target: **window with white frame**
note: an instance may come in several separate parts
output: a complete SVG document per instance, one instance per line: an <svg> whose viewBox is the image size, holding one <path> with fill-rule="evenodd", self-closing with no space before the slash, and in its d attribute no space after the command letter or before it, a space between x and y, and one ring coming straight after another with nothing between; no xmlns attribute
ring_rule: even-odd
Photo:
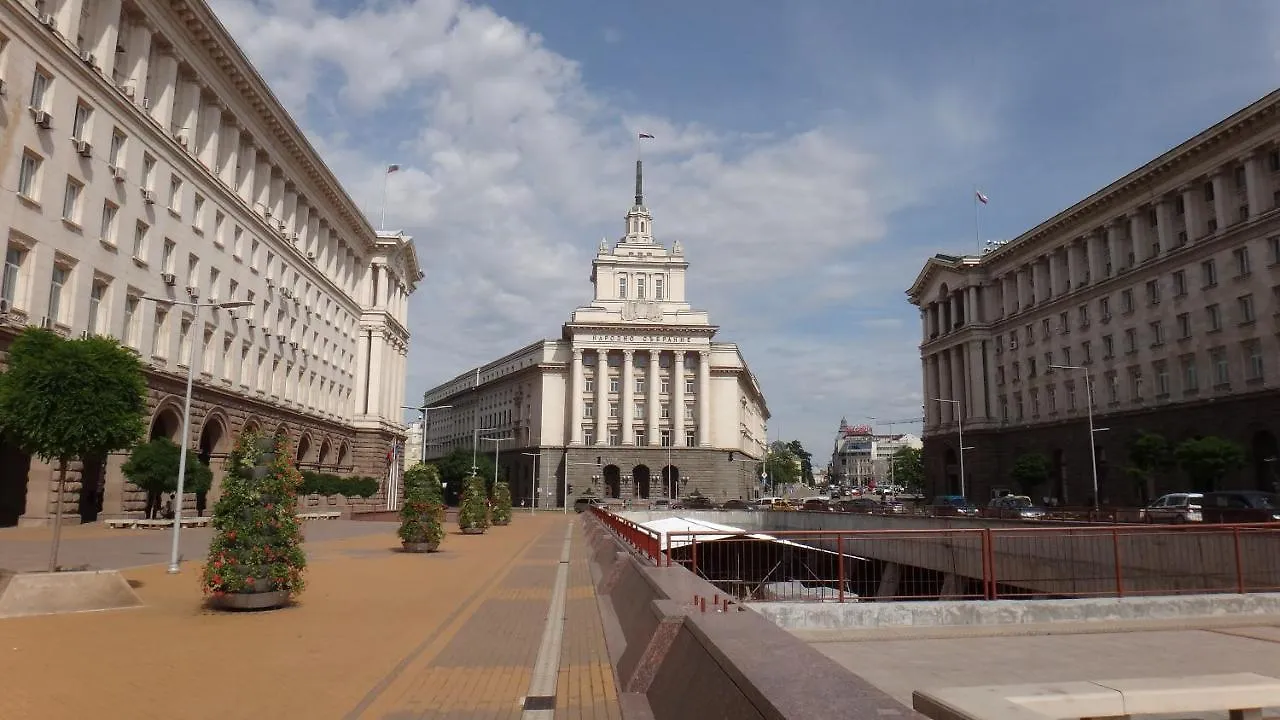
<svg viewBox="0 0 1280 720"><path fill-rule="evenodd" d="M684 412L684 418L687 420L694 420L694 405L690 403L685 405Z"/></svg>
<svg viewBox="0 0 1280 720"><path fill-rule="evenodd" d="M695 381L692 379L685 379L685 394L691 394L695 393Z"/></svg>
<svg viewBox="0 0 1280 720"><path fill-rule="evenodd" d="M594 392L595 383L594 382L594 375L586 375L584 378L584 392L589 393Z"/></svg>
<svg viewBox="0 0 1280 720"><path fill-rule="evenodd" d="M633 420L641 420L645 419L645 403L635 403L634 405Z"/></svg>
<svg viewBox="0 0 1280 720"><path fill-rule="evenodd" d="M670 418L670 407L669 403L662 403L660 406L660 417L664 419Z"/></svg>
<svg viewBox="0 0 1280 720"><path fill-rule="evenodd" d="M1257 382L1264 379L1264 357L1261 342L1255 338L1242 343L1245 366L1246 381Z"/></svg>
<svg viewBox="0 0 1280 720"><path fill-rule="evenodd" d="M16 307L19 294L23 268L27 257L27 250L12 243L7 246L3 273L0 277L0 297L11 307Z"/></svg>
<svg viewBox="0 0 1280 720"><path fill-rule="evenodd" d="M198 193L193 193L193 197L191 223L194 231L199 234L203 234L203 218L205 202L205 198ZM221 245L221 237L215 234L213 241L217 244Z"/></svg>
<svg viewBox="0 0 1280 720"><path fill-rule="evenodd" d="M627 299L627 278L624 274L618 277L619 298L623 299Z"/></svg>
<svg viewBox="0 0 1280 720"><path fill-rule="evenodd" d="M209 272L209 281L207 291L209 300L212 301L216 300L220 297L218 291L220 284L221 274L220 270L215 267L210 267Z"/></svg>
<svg viewBox="0 0 1280 720"><path fill-rule="evenodd" d="M176 249L176 243L165 237L163 245L161 268L163 272L174 273Z"/></svg>
<svg viewBox="0 0 1280 720"><path fill-rule="evenodd" d="M595 416L595 406L593 402L585 402L583 408L583 415L584 419L593 419Z"/></svg>
<svg viewBox="0 0 1280 720"><path fill-rule="evenodd" d="M154 190L156 160L148 154L144 154L143 159L143 165L141 181L141 188L148 190Z"/></svg>
<svg viewBox="0 0 1280 720"><path fill-rule="evenodd" d="M1236 266L1236 277L1239 278L1249 275L1251 271L1251 265L1248 247L1241 247L1233 250L1233 259Z"/></svg>
<svg viewBox="0 0 1280 720"><path fill-rule="evenodd" d="M119 128L114 128L112 134L108 156L108 163L113 168L119 168L123 166L127 137Z"/></svg>
<svg viewBox="0 0 1280 720"><path fill-rule="evenodd" d="M162 308L157 307L155 311L151 342L153 356L162 359L167 358L169 350L166 331L168 318L168 311Z"/></svg>
<svg viewBox="0 0 1280 720"><path fill-rule="evenodd" d="M145 222L138 220L135 225L135 230L133 244L132 257L137 260L143 260L145 257L149 227Z"/></svg>
<svg viewBox="0 0 1280 720"><path fill-rule="evenodd" d="M595 445L595 433L594 428L583 427L583 441L585 445Z"/></svg>
<svg viewBox="0 0 1280 720"><path fill-rule="evenodd" d="M1194 355L1187 355L1180 358L1184 393L1188 393L1198 391L1198 371L1196 361Z"/></svg>
<svg viewBox="0 0 1280 720"><path fill-rule="evenodd" d="M104 326L102 315L103 311L102 303L108 286L106 280L96 279L91 283L89 298L89 305L86 330L91 335L98 334L100 328Z"/></svg>
<svg viewBox="0 0 1280 720"><path fill-rule="evenodd" d="M609 385L608 385L610 393L616 393L620 392L620 379L616 376L610 376L609 379Z"/></svg>
<svg viewBox="0 0 1280 720"><path fill-rule="evenodd" d="M634 379L634 389L636 393L644 393L646 385L646 379L643 377L638 377Z"/></svg>
<svg viewBox="0 0 1280 720"><path fill-rule="evenodd" d="M53 81L52 77L47 71L40 67L36 67L33 75L33 79L29 105L33 110L48 110L47 105L49 98L49 94Z"/></svg>
<svg viewBox="0 0 1280 720"><path fill-rule="evenodd" d="M116 223L119 207L109 200L105 200L102 208L100 234L100 241L114 248L117 242L117 234Z"/></svg>
<svg viewBox="0 0 1280 720"><path fill-rule="evenodd" d="M1229 385L1230 380L1229 363L1226 352L1224 348L1218 347L1210 350L1211 367L1213 368L1215 386Z"/></svg>
<svg viewBox="0 0 1280 720"><path fill-rule="evenodd" d="M72 139L79 141L88 140L90 135L90 123L93 111L83 100L79 100L76 105L73 118L72 133Z"/></svg>
<svg viewBox="0 0 1280 720"><path fill-rule="evenodd" d="M665 377L660 379L660 393L665 394L670 394L670 379Z"/></svg>
<svg viewBox="0 0 1280 720"><path fill-rule="evenodd" d="M664 299L664 277L661 275L656 275L654 279L654 300L660 301Z"/></svg>
<svg viewBox="0 0 1280 720"><path fill-rule="evenodd" d="M191 321L185 318L181 320L179 327L179 364L185 366L190 366L192 355L192 332Z"/></svg>
<svg viewBox="0 0 1280 720"><path fill-rule="evenodd" d="M62 211L62 219L66 222L78 226L80 225L80 209L84 186L80 181L72 177L68 176L64 193L64 201Z"/></svg>
<svg viewBox="0 0 1280 720"><path fill-rule="evenodd" d="M615 418L619 416L619 403L615 402L611 402L609 405L609 418Z"/></svg>
<svg viewBox="0 0 1280 720"><path fill-rule="evenodd" d="M53 322L62 323L64 311L63 304L63 295L70 276L70 268L63 264L55 264L51 273L51 283L48 300L48 308L47 315Z"/></svg>
<svg viewBox="0 0 1280 720"><path fill-rule="evenodd" d="M122 339L123 343L131 347L137 348L138 338L137 328L138 322L138 311L140 300L137 295L130 294L125 297L122 331Z"/></svg>
<svg viewBox="0 0 1280 720"><path fill-rule="evenodd" d="M42 158L29 150L24 150L20 163L17 189L20 196L37 203L40 198L40 178L42 163Z"/></svg>
<svg viewBox="0 0 1280 720"><path fill-rule="evenodd" d="M620 445L620 439L618 430L611 429L608 433L608 445L613 446Z"/></svg>
<svg viewBox="0 0 1280 720"><path fill-rule="evenodd" d="M646 291L646 277L642 274L636 276L636 298L641 300L645 299Z"/></svg>
<svg viewBox="0 0 1280 720"><path fill-rule="evenodd" d="M181 209L181 197L183 185L183 181L176 175L171 175L169 188L168 209L176 215L180 215Z"/></svg>
<svg viewBox="0 0 1280 720"><path fill-rule="evenodd" d="M206 375L212 375L214 363L214 353L210 351L214 341L214 334L212 330L206 329L203 334L202 342L198 350L201 372Z"/></svg>
<svg viewBox="0 0 1280 720"><path fill-rule="evenodd" d="M647 430L643 427L637 427L635 430L635 445L639 446L643 446L647 445Z"/></svg>
<svg viewBox="0 0 1280 720"><path fill-rule="evenodd" d="M696 433L696 429L688 429L685 433L685 446L689 447L693 447L697 445Z"/></svg>
<svg viewBox="0 0 1280 720"><path fill-rule="evenodd" d="M1202 285L1206 289L1217 285L1216 268L1216 263L1212 258L1201 263Z"/></svg>
<svg viewBox="0 0 1280 720"><path fill-rule="evenodd" d="M670 447L672 440L672 431L669 429L660 429L660 443L662 447Z"/></svg>

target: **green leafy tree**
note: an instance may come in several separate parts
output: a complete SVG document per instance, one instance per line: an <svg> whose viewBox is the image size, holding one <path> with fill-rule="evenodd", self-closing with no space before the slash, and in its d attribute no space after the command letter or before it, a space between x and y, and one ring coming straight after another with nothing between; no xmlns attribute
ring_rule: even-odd
<svg viewBox="0 0 1280 720"><path fill-rule="evenodd" d="M306 566L301 529L295 513L296 497L302 478L292 461L292 444L286 435L270 437L252 431L241 435L227 462L228 472L221 497L215 505L212 522L214 534L202 575L204 592L209 595L284 590L294 597L304 589L303 572Z"/></svg>
<svg viewBox="0 0 1280 720"><path fill-rule="evenodd" d="M162 494L176 492L181 449L177 444L167 438L158 438L136 445L121 469L127 479L148 494L148 518L153 515ZM211 490L213 475L209 467L189 451L185 471L184 490L202 495Z"/></svg>
<svg viewBox="0 0 1280 720"><path fill-rule="evenodd" d="M404 479L405 497L401 512L401 523L398 533L400 538L407 543L425 543L438 545L444 537L443 519L444 513L442 490L438 471L434 465L418 463L405 472Z"/></svg>
<svg viewBox="0 0 1280 720"><path fill-rule="evenodd" d="M892 477L894 482L912 492L922 492L924 485L924 475L922 449L911 447L901 447L891 456L892 470Z"/></svg>
<svg viewBox="0 0 1280 720"><path fill-rule="evenodd" d="M492 515L493 523L499 525L505 525L510 523L512 516L512 499L509 485L505 482L498 482L495 488Z"/></svg>
<svg viewBox="0 0 1280 720"><path fill-rule="evenodd" d="M1164 436L1140 430L1128 443L1128 454L1129 464L1125 469L1130 476L1134 478L1144 505L1155 498L1155 480L1160 473L1170 470L1175 464L1173 450Z"/></svg>
<svg viewBox="0 0 1280 720"><path fill-rule="evenodd" d="M787 443L780 441L774 441L770 446L765 459L765 470L769 480L775 492L779 486L791 484L798 482L800 478L800 462Z"/></svg>
<svg viewBox="0 0 1280 720"><path fill-rule="evenodd" d="M1011 471L1011 480L1019 489L1023 495L1033 496L1037 488L1046 483L1049 479L1051 464L1047 457L1038 453L1028 453L1019 456L1015 462Z"/></svg>
<svg viewBox="0 0 1280 720"><path fill-rule="evenodd" d="M455 501L464 488L466 479L472 475L472 461L473 457L471 449L460 449L454 450L435 463L439 471L441 479L446 485L446 501ZM480 452L475 454L476 474L490 485L494 476L493 454ZM499 479L503 479L500 472Z"/></svg>
<svg viewBox="0 0 1280 720"><path fill-rule="evenodd" d="M1174 453L1177 463L1187 475L1195 492L1211 492L1230 473L1244 466L1246 462L1246 452L1240 445L1216 436L1208 436L1203 438L1186 440L1178 445Z"/></svg>
<svg viewBox="0 0 1280 720"><path fill-rule="evenodd" d="M814 478L811 453L805 450L801 442L797 439L786 443L787 447L798 460L800 464L799 476L802 482L809 485L813 485Z"/></svg>
<svg viewBox="0 0 1280 720"><path fill-rule="evenodd" d="M490 521L487 492L484 479L474 475L465 479L458 516L459 527L463 529L478 529L483 531L489 527Z"/></svg>
<svg viewBox="0 0 1280 720"><path fill-rule="evenodd" d="M98 335L69 341L50 331L32 328L22 332L9 347L8 370L0 376L0 427L22 451L58 465L58 475L54 528L49 570L56 571L62 511L68 465L75 458L101 457L131 447L145 431L145 376L136 355L109 338Z"/></svg>

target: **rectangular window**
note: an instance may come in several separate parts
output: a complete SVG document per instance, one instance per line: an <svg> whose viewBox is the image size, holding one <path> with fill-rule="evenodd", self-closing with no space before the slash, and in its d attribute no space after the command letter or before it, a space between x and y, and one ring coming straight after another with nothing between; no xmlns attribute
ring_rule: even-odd
<svg viewBox="0 0 1280 720"><path fill-rule="evenodd" d="M154 190L154 180L156 161L153 157L148 154L144 154L143 159L143 168L141 180L141 188L149 190Z"/></svg>
<svg viewBox="0 0 1280 720"><path fill-rule="evenodd" d="M180 347L179 360L179 364L185 366L190 366L192 359L192 329L190 320L183 319L180 323L180 332L179 341Z"/></svg>
<svg viewBox="0 0 1280 720"><path fill-rule="evenodd" d="M670 447L672 439L672 431L669 429L660 429L660 442L662 447Z"/></svg>
<svg viewBox="0 0 1280 720"><path fill-rule="evenodd" d="M670 416L670 405L667 403L662 403L660 406L660 417L663 419L668 419Z"/></svg>
<svg viewBox="0 0 1280 720"><path fill-rule="evenodd" d="M163 272L173 273L174 271L176 249L176 245L171 239L165 238L163 245L161 268Z"/></svg>
<svg viewBox="0 0 1280 720"><path fill-rule="evenodd" d="M1090 324L1089 307L1086 305L1081 305L1078 309L1078 320L1080 329L1087 328Z"/></svg>
<svg viewBox="0 0 1280 720"><path fill-rule="evenodd" d="M1225 349L1221 348L1215 348L1210 350L1211 365L1213 369L1215 386L1229 385L1230 380L1229 365Z"/></svg>
<svg viewBox="0 0 1280 720"><path fill-rule="evenodd" d="M104 203L102 211L101 220L100 240L104 243L113 247L115 246L117 241L116 221L119 207L107 199Z"/></svg>
<svg viewBox="0 0 1280 720"><path fill-rule="evenodd" d="M103 281L95 280L91 286L91 290L89 298L89 309L87 321L87 332L91 335L97 334L99 328L102 324L101 311L102 313L102 303L106 290L107 284Z"/></svg>
<svg viewBox="0 0 1280 720"><path fill-rule="evenodd" d="M1233 257L1236 268L1236 277L1244 277L1250 274L1251 270L1251 265L1248 247L1241 247L1233 250Z"/></svg>
<svg viewBox="0 0 1280 720"><path fill-rule="evenodd" d="M1210 332L1216 332L1222 330L1222 323L1221 310L1219 305L1215 303L1206 307L1206 313L1208 320Z"/></svg>
<svg viewBox="0 0 1280 720"><path fill-rule="evenodd" d="M1072 362L1071 349L1070 347L1063 347L1062 349L1063 365L1071 365Z"/></svg>
<svg viewBox="0 0 1280 720"><path fill-rule="evenodd" d="M53 81L51 76L45 72L42 68L37 67L34 72L29 106L36 110L47 110L46 104L48 97L48 92Z"/></svg>
<svg viewBox="0 0 1280 720"><path fill-rule="evenodd" d="M109 165L113 168L119 168L123 166L124 160L125 145L128 138L117 128L113 129L108 158Z"/></svg>
<svg viewBox="0 0 1280 720"><path fill-rule="evenodd" d="M695 394L695 384L694 380L690 379L685 379L685 394Z"/></svg>
<svg viewBox="0 0 1280 720"><path fill-rule="evenodd" d="M1149 329L1151 340L1151 347L1157 347L1162 346L1164 343L1163 326L1161 321L1154 321L1149 324Z"/></svg>
<svg viewBox="0 0 1280 720"><path fill-rule="evenodd" d="M584 379L584 392L589 393L594 392L595 383L594 382L594 376L586 376Z"/></svg>
<svg viewBox="0 0 1280 720"><path fill-rule="evenodd" d="M1048 340L1051 336L1051 324L1049 318L1044 318L1041 322L1041 333L1043 339Z"/></svg>
<svg viewBox="0 0 1280 720"><path fill-rule="evenodd" d="M69 271L66 267L54 266L51 275L51 284L48 301L48 317L55 322L62 323L62 304L63 291L69 277Z"/></svg>
<svg viewBox="0 0 1280 720"><path fill-rule="evenodd" d="M670 382L669 378L662 378L660 381L660 393L665 394L670 394Z"/></svg>
<svg viewBox="0 0 1280 720"><path fill-rule="evenodd" d="M0 278L0 296L12 307L16 306L21 275L21 271L26 258L26 251L18 247L11 245L7 247L3 274Z"/></svg>
<svg viewBox="0 0 1280 720"><path fill-rule="evenodd" d="M594 429L590 428L583 428L583 440L585 445L595 445L595 436Z"/></svg>
<svg viewBox="0 0 1280 720"><path fill-rule="evenodd" d="M1156 391L1158 397L1167 397L1170 393L1171 386L1167 363L1162 361L1153 364L1156 380Z"/></svg>
<svg viewBox="0 0 1280 720"><path fill-rule="evenodd" d="M256 269L255 267L259 251L260 241L256 238L251 238L250 253L247 261L250 263L251 269Z"/></svg>
<svg viewBox="0 0 1280 720"><path fill-rule="evenodd" d="M20 163L18 183L18 194L32 201L39 201L39 177L43 159L29 151L24 151Z"/></svg>
<svg viewBox="0 0 1280 720"><path fill-rule="evenodd" d="M1186 339L1190 338L1192 332L1190 314L1185 312L1177 315L1176 319L1179 339Z"/></svg>
<svg viewBox="0 0 1280 720"><path fill-rule="evenodd" d="M74 178L68 176L64 196L64 201L62 211L62 219L78 226L80 223L80 204L84 185Z"/></svg>
<svg viewBox="0 0 1280 720"><path fill-rule="evenodd" d="M221 273L217 268L210 267L209 272L209 284L207 290L210 301L216 301L219 297L218 289L219 289Z"/></svg>
<svg viewBox="0 0 1280 720"><path fill-rule="evenodd" d="M634 383L634 391L641 394L645 392L646 382L644 378L635 378Z"/></svg>
<svg viewBox="0 0 1280 720"><path fill-rule="evenodd" d="M1091 364L1093 361L1091 349L1091 342L1089 341L1082 342L1083 364Z"/></svg>
<svg viewBox="0 0 1280 720"><path fill-rule="evenodd" d="M1280 264L1280 235L1267 238L1269 248L1270 262L1273 265Z"/></svg>
<svg viewBox="0 0 1280 720"><path fill-rule="evenodd" d="M137 313L139 302L139 298L134 295L127 295L125 301L122 334L122 340L126 345L137 348Z"/></svg>
<svg viewBox="0 0 1280 720"><path fill-rule="evenodd" d="M637 299L645 299L646 291L646 281L645 276L641 275L636 278L636 295Z"/></svg>
<svg viewBox="0 0 1280 720"><path fill-rule="evenodd" d="M1136 329L1131 328L1124 330L1124 350L1126 354L1133 353L1137 351Z"/></svg>
<svg viewBox="0 0 1280 720"><path fill-rule="evenodd" d="M1252 323L1256 320L1254 306L1253 296L1250 294L1237 298L1238 306L1239 322L1241 325Z"/></svg>
<svg viewBox="0 0 1280 720"><path fill-rule="evenodd" d="M1146 288L1147 300L1149 305L1156 305L1160 303L1161 297L1159 281L1154 279L1146 283Z"/></svg>
<svg viewBox="0 0 1280 720"><path fill-rule="evenodd" d="M645 403L635 403L633 411L633 420L645 420Z"/></svg>
<svg viewBox="0 0 1280 720"><path fill-rule="evenodd" d="M1103 360L1107 360L1114 357L1114 344L1112 335L1109 334L1102 337L1103 345Z"/></svg>
<svg viewBox="0 0 1280 720"><path fill-rule="evenodd" d="M620 445L620 441L619 434L616 430L610 430L608 433L608 445L613 446Z"/></svg>
<svg viewBox="0 0 1280 720"><path fill-rule="evenodd" d="M595 415L594 407L594 403L590 402L585 402L583 408L583 415L584 419L594 419Z"/></svg>
<svg viewBox="0 0 1280 720"><path fill-rule="evenodd" d="M203 233L203 215L205 200L199 193L193 193L192 215L191 222L194 230L198 233ZM221 244L221 238L216 235L213 239L215 243Z"/></svg>
<svg viewBox="0 0 1280 720"><path fill-rule="evenodd" d="M1250 381L1260 381L1264 379L1264 357L1261 344L1257 339L1244 342L1243 346L1246 374L1246 379Z"/></svg>
<svg viewBox="0 0 1280 720"><path fill-rule="evenodd" d="M697 445L696 434L696 430L686 430L685 435L685 446L689 447L693 447Z"/></svg>
<svg viewBox="0 0 1280 720"><path fill-rule="evenodd" d="M1209 288L1217 285L1216 268L1215 260L1211 259L1201 263L1202 283L1203 288Z"/></svg>
<svg viewBox="0 0 1280 720"><path fill-rule="evenodd" d="M664 280L663 276L659 275L654 278L654 300L660 301L664 299Z"/></svg>
<svg viewBox="0 0 1280 720"><path fill-rule="evenodd" d="M149 226L145 223L141 221L136 221L132 255L134 259L141 260L145 257L146 243L149 230Z"/></svg>
<svg viewBox="0 0 1280 720"><path fill-rule="evenodd" d="M694 420L694 404L686 404L684 408L684 419L689 420Z"/></svg>
<svg viewBox="0 0 1280 720"><path fill-rule="evenodd" d="M1117 373L1113 371L1106 373L1105 379L1107 387L1108 397L1109 404L1117 404L1120 398L1119 391L1120 387Z"/></svg>
<svg viewBox="0 0 1280 720"><path fill-rule="evenodd" d="M1122 313L1131 313L1134 309L1133 293L1132 289L1126 289L1121 292L1121 309Z"/></svg>
<svg viewBox="0 0 1280 720"><path fill-rule="evenodd" d="M1070 334L1069 312L1064 311L1059 314L1059 334Z"/></svg>
<svg viewBox="0 0 1280 720"><path fill-rule="evenodd" d="M609 379L609 388L608 392L616 394L620 392L620 382L619 378L615 376L611 376Z"/></svg>
<svg viewBox="0 0 1280 720"><path fill-rule="evenodd" d="M180 214L181 208L181 196L183 184L182 180L176 175L172 175L169 187L168 209L175 214Z"/></svg>
<svg viewBox="0 0 1280 720"><path fill-rule="evenodd" d="M1172 275L1174 294L1175 297L1182 297L1187 294L1186 275L1184 270L1177 270Z"/></svg>
<svg viewBox="0 0 1280 720"><path fill-rule="evenodd" d="M1074 382L1068 382L1064 384L1066 396L1067 410L1072 411L1076 410L1077 405L1075 387Z"/></svg>
<svg viewBox="0 0 1280 720"><path fill-rule="evenodd" d="M1099 300L1099 313L1103 322L1107 322L1110 320L1111 316L1109 305L1109 298L1104 297Z"/></svg>
<svg viewBox="0 0 1280 720"><path fill-rule="evenodd" d="M1181 362L1184 394L1198 391L1198 372L1194 356L1189 356L1182 357Z"/></svg>
<svg viewBox="0 0 1280 720"><path fill-rule="evenodd" d="M617 418L619 415L619 403L615 402L611 402L609 405L609 418Z"/></svg>
<svg viewBox="0 0 1280 720"><path fill-rule="evenodd" d="M76 105L72 129L72 138L76 140L89 140L89 125L93 110L81 100Z"/></svg>
<svg viewBox="0 0 1280 720"><path fill-rule="evenodd" d="M619 298L623 299L627 298L627 277L624 275L618 278Z"/></svg>
<svg viewBox="0 0 1280 720"><path fill-rule="evenodd" d="M1057 409L1056 386L1050 384L1046 389L1046 395L1047 409L1049 413L1056 413Z"/></svg>
<svg viewBox="0 0 1280 720"><path fill-rule="evenodd" d="M1136 367L1129 370L1130 399L1134 402L1141 402L1143 390L1143 379L1141 369Z"/></svg>

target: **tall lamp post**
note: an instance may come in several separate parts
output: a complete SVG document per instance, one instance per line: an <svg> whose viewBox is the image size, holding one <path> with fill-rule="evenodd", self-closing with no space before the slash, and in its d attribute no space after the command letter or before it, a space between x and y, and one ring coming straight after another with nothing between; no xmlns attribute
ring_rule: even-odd
<svg viewBox="0 0 1280 720"><path fill-rule="evenodd" d="M538 472L540 460L534 460L533 484L531 494L531 515L536 511L539 496L538 479ZM541 452L532 453L528 452L522 452L521 455L536 458L540 458Z"/></svg>
<svg viewBox="0 0 1280 720"><path fill-rule="evenodd" d="M194 371L198 356L199 328L200 309L207 307L230 310L254 305L248 301L231 301L220 303L204 303L173 300L144 295L140 298L156 302L189 307L193 309L193 319L191 325L191 351L187 361L187 372L184 401L183 420L175 501L174 518L170 564L167 570L168 574L178 574L180 570L179 560L181 523L184 492L186 463L190 429L190 410Z"/></svg>
<svg viewBox="0 0 1280 720"><path fill-rule="evenodd" d="M498 480L498 460L500 443L511 438L488 437L484 437L479 439L482 440L494 442L494 474L493 478L495 491Z"/></svg>
<svg viewBox="0 0 1280 720"><path fill-rule="evenodd" d="M476 474L478 469L477 462L477 452L478 444L480 440L479 433L497 430L501 428L491 428L477 428L473 429L473 455L471 469L472 475Z"/></svg>
<svg viewBox="0 0 1280 720"><path fill-rule="evenodd" d="M942 403L954 404L956 408L956 417L958 425L959 447L960 495L967 500L965 471L964 470L964 453L966 449L974 449L965 447L963 439L963 422L961 412L961 404L959 400L938 398L932 400Z"/></svg>
<svg viewBox="0 0 1280 720"><path fill-rule="evenodd" d="M419 462L425 462L426 458L426 451L428 446L427 429L427 424L429 412L433 410L448 409L454 407L451 405L440 405L427 407L426 405L417 407L409 406L402 406L402 409L416 411L420 414L422 425L422 433L420 455Z"/></svg>
<svg viewBox="0 0 1280 720"><path fill-rule="evenodd" d="M1089 434L1091 461L1093 497L1093 503L1095 511L1099 510L1100 506L1099 488L1097 470L1096 447L1095 434L1110 428L1095 428L1092 410L1093 404L1092 389L1090 375L1086 367L1070 365L1049 365L1052 369L1081 371L1084 376L1086 388L1086 400Z"/></svg>

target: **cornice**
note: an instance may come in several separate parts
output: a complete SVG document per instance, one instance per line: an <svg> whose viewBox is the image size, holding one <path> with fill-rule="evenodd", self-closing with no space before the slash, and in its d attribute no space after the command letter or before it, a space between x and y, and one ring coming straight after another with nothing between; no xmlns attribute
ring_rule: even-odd
<svg viewBox="0 0 1280 720"><path fill-rule="evenodd" d="M319 192L314 194L329 200L331 211L346 222L352 233L360 237L362 245L366 251L372 250L376 241L376 231L331 171L243 52L204 0L168 0L168 8L181 22L191 44L201 48L213 63L226 77L242 99L253 111L257 120L273 135L273 139L282 146ZM150 3L139 3L140 10L155 12Z"/></svg>

